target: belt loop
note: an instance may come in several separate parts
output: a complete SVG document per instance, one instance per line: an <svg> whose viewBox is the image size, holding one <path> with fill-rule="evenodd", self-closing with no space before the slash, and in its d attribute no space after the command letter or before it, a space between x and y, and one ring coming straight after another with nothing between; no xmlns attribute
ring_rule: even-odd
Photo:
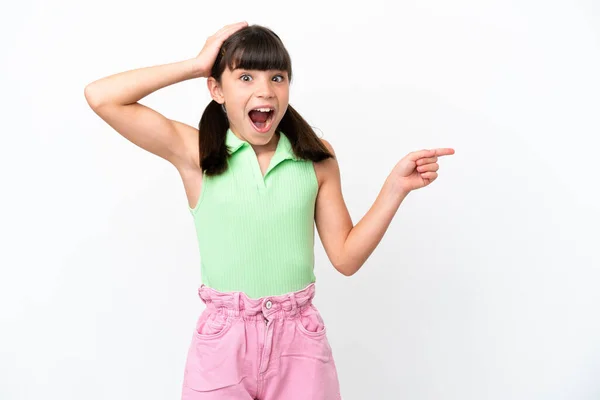
<svg viewBox="0 0 600 400"><path fill-rule="evenodd" d="M294 292L290 293L289 297L291 304L291 316L295 316L297 312L297 302Z"/></svg>
<svg viewBox="0 0 600 400"><path fill-rule="evenodd" d="M240 292L235 292L234 295L234 314L236 317L240 315Z"/></svg>

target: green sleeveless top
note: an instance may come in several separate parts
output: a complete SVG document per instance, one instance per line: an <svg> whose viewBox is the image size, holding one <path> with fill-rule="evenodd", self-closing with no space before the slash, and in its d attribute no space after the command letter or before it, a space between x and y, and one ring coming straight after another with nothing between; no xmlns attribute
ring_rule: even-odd
<svg viewBox="0 0 600 400"><path fill-rule="evenodd" d="M249 143L239 138L229 128L225 138L231 154L228 160L229 167L223 174L216 176L203 175L203 183L197 205L193 208L188 207L194 219L200 254L202 283L221 292L242 291L252 298L278 295L302 289L315 280L314 269L314 213L318 184L312 161L300 159L294 155L289 139L281 131L276 150L263 178L256 154Z"/></svg>

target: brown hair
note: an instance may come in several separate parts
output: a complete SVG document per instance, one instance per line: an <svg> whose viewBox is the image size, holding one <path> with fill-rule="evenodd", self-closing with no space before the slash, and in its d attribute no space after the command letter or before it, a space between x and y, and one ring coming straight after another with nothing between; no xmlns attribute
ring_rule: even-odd
<svg viewBox="0 0 600 400"><path fill-rule="evenodd" d="M287 71L290 82L292 78L291 59L280 38L268 28L257 25L251 25L239 30L227 38L222 45L219 53L212 67L210 76L216 79L219 83L226 66L231 70L239 69L260 70L264 71L273 69ZM199 144L200 166L207 175L218 175L227 170L227 158L231 155L226 145L226 133L229 127L229 121L220 104L212 100L204 110L199 125ZM284 133L291 143L294 154L299 158L316 162L335 157L320 140L312 128L289 103L286 112L275 130Z"/></svg>

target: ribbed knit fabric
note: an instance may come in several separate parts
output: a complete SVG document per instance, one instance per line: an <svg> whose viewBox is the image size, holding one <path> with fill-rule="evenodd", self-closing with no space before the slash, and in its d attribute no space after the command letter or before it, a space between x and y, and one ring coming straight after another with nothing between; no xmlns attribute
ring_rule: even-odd
<svg viewBox="0 0 600 400"><path fill-rule="evenodd" d="M294 155L288 138L282 132L268 169L263 178L256 154L249 143L240 139L229 128L226 138L226 143L232 154L228 161L229 167L225 173L217 176L204 176L199 200L194 209L188 207L194 219L200 253L202 283L221 292L240 291L252 298L278 295L302 289L315 280L314 269L314 213L318 184L312 161L299 159Z"/></svg>

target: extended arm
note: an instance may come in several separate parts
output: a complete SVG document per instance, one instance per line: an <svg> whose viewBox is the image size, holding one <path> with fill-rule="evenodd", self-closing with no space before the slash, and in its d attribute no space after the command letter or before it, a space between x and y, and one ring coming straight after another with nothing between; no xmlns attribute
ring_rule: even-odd
<svg viewBox="0 0 600 400"><path fill-rule="evenodd" d="M439 170L438 157L452 155L456 152L451 148L435 148L411 152L399 161L388 176L380 192L373 205L355 227L353 225L341 192L341 179L337 159L327 159L319 163L319 169L322 180L317 198L315 217L317 229L329 259L337 270L346 276L350 276L357 272L378 245L402 202L411 191L427 186L437 179ZM322 140L328 149L335 155L332 147L327 141Z"/></svg>
<svg viewBox="0 0 600 400"><path fill-rule="evenodd" d="M359 222L354 227L342 195L340 170L337 160L331 158L321 162L319 166L323 179L316 202L315 219L317 229L325 250L334 267L345 276L351 276L359 270L381 241L400 205L409 192L399 187L391 175L386 180L378 196L372 206ZM331 152L335 154L331 145L327 141L321 140Z"/></svg>

